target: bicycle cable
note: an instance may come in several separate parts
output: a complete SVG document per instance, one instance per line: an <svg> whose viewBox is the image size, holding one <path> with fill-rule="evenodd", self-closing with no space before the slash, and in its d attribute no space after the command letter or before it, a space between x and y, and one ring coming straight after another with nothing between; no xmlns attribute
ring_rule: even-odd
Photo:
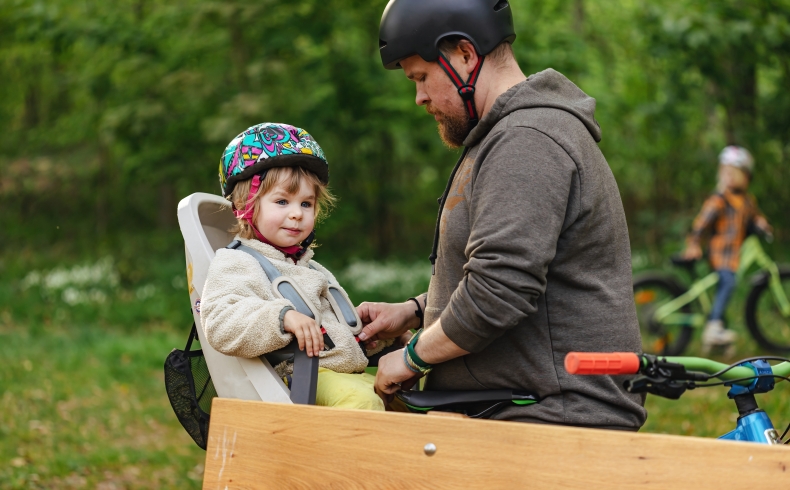
<svg viewBox="0 0 790 490"><path fill-rule="evenodd" d="M697 384L692 381L691 389L725 385L728 383L734 383L742 381L752 380L765 377L779 378L790 382L790 378L774 374L764 374L732 380L702 384ZM714 374L709 375L709 379L717 377L737 367L743 363L758 360L762 360L766 361L771 360L787 362L790 362L790 359L776 356L764 356L760 357L754 357L743 359L730 365ZM790 431L790 422L785 430L779 438L780 442L784 439L785 435ZM786 441L782 442L783 446L790 444L790 438Z"/></svg>
<svg viewBox="0 0 790 490"><path fill-rule="evenodd" d="M768 377L779 378L786 381L790 381L789 377L782 376L774 374L764 374L762 375L758 375L736 379L718 382L713 383L699 384L693 384L694 388L700 388L718 386L730 384L745 381Z"/></svg>
<svg viewBox="0 0 790 490"><path fill-rule="evenodd" d="M779 439L781 441L783 440L785 436L790 430L790 422L787 427L782 434ZM790 443L790 439L787 441L783 442L783 444L787 444Z"/></svg>
<svg viewBox="0 0 790 490"><path fill-rule="evenodd" d="M713 386L718 386L723 385L727 383L735 383L735 382L751 380L765 377L780 378L781 380L790 381L790 378L778 375L772 374L763 374L765 375L760 375L738 379L720 382L705 384L698 385L694 385L694 388L701 388ZM790 439L783 441L784 437L790 430L790 422L782 434L779 438L779 440L782 445L786 445L790 444ZM748 362L746 359L740 362ZM727 370L732 368L730 366ZM722 373L727 371L725 369ZM773 360L778 360L774 358Z"/></svg>
<svg viewBox="0 0 790 490"><path fill-rule="evenodd" d="M762 360L766 361L771 360L777 361L790 362L790 359L782 357L774 356L762 356L760 357L753 357L740 360L713 374L709 375L709 379L717 377L731 370L736 367L739 367L742 363L749 362L757 360ZM787 378L784 379L787 380Z"/></svg>

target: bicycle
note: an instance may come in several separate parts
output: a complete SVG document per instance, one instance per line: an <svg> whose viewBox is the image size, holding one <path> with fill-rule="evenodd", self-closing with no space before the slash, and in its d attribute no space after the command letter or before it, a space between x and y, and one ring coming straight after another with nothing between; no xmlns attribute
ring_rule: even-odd
<svg viewBox="0 0 790 490"><path fill-rule="evenodd" d="M675 275L661 272L647 272L635 276L633 283L634 296L642 339L643 351L661 355L681 355L692 339L694 330L704 327L713 303L714 289L720 279L716 271L698 279L696 272L696 260L689 260L679 257L672 257L672 264L687 270L692 280L691 286L687 288ZM751 235L743 243L737 277L740 283L749 271L757 269L751 279L751 289L748 295L745 308L745 317L748 330L761 348L774 353L790 353L790 275L790 267L776 264L764 250L757 236Z"/></svg>
<svg viewBox="0 0 790 490"><path fill-rule="evenodd" d="M640 374L635 378L624 381L624 388L631 393L648 393L671 399L678 399L686 390L723 385L730 387L728 397L735 402L739 415L735 428L717 439L769 444L789 444L790 440L783 440L790 430L790 423L780 437L766 412L759 408L754 395L772 391L775 385L775 378L790 381L790 360L779 357L748 358L729 365L699 357L660 357L647 354L639 355L632 353L589 353L569 352L565 359L565 368L570 374L583 375L607 375ZM769 360L784 361L771 367ZM721 381L709 383L714 377Z"/></svg>

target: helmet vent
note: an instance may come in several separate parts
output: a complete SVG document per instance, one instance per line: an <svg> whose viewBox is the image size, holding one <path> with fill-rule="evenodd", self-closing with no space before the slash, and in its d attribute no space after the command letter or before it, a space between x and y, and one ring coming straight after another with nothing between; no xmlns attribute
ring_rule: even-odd
<svg viewBox="0 0 790 490"><path fill-rule="evenodd" d="M379 48L382 49L387 46L387 42L383 40L380 39L379 42Z"/></svg>
<svg viewBox="0 0 790 490"><path fill-rule="evenodd" d="M509 5L508 1L504 0L500 0L494 7L494 11L498 12L499 11L505 8L509 7Z"/></svg>

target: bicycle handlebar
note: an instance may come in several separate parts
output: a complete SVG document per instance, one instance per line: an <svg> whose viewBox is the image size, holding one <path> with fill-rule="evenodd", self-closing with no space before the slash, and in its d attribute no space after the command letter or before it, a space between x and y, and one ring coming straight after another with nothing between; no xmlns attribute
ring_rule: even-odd
<svg viewBox="0 0 790 490"><path fill-rule="evenodd" d="M593 353L571 352L566 355L565 362L565 367L568 373L580 375L608 375L637 374L642 364L639 356L633 353Z"/></svg>
<svg viewBox="0 0 790 490"><path fill-rule="evenodd" d="M593 353L571 352L566 355L565 362L565 367L569 374L586 375L603 375L638 374L647 362L645 357L632 353ZM682 365L689 371L698 372L713 375L729 367L729 365L703 358L693 357L660 357L664 361ZM736 366L716 377L723 381L729 381L755 377L755 370L745 366ZM775 375L785 377L790 376L790 362L783 362L771 367ZM735 384L748 385L752 383L752 379L734 382Z"/></svg>

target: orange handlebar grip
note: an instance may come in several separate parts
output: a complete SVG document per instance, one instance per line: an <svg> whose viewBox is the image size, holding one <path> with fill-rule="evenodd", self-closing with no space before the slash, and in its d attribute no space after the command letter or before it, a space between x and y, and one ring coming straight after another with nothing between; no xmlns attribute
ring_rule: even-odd
<svg viewBox="0 0 790 490"><path fill-rule="evenodd" d="M597 353L569 352L565 358L565 367L568 373L578 375L607 375L634 374L638 373L641 364L639 356L633 353Z"/></svg>

